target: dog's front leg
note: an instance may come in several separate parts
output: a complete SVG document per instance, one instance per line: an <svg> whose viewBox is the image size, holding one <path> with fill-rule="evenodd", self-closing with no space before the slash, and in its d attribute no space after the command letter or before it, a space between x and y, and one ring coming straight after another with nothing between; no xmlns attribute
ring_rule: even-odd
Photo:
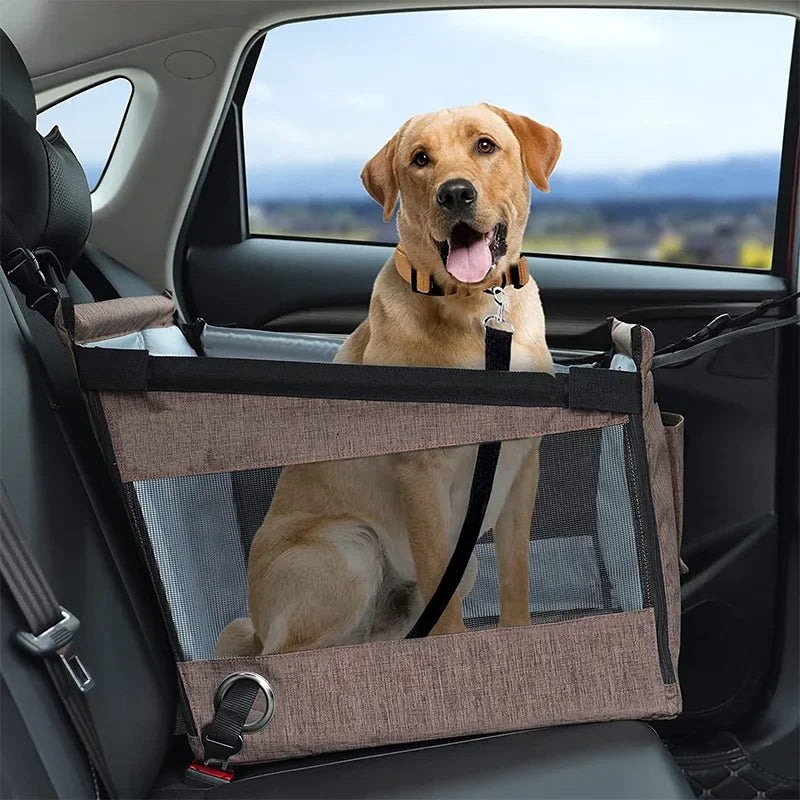
<svg viewBox="0 0 800 800"><path fill-rule="evenodd" d="M536 498L539 478L539 439L535 439L518 472L495 527L495 545L497 554L500 589L500 626L520 626L530 624L529 597L529 548L532 513Z"/></svg>
<svg viewBox="0 0 800 800"><path fill-rule="evenodd" d="M427 604L439 584L450 558L451 553L446 530L446 516L450 509L449 492L441 473L435 453L413 453L395 455L395 470L406 514L406 522L411 553L414 561L418 585L423 601ZM462 610L462 598L455 593L433 629L432 634L456 633L465 631Z"/></svg>

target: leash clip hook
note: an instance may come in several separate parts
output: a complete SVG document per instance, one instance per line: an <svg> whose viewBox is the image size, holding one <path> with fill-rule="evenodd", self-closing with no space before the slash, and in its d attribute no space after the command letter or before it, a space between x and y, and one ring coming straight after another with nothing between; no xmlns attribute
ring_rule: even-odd
<svg viewBox="0 0 800 800"><path fill-rule="evenodd" d="M506 320L505 315L508 308L508 299L504 288L500 286L494 286L490 291L493 298L498 307L496 313L488 316L484 318L483 323L484 327L493 327L514 332L514 328L510 321Z"/></svg>

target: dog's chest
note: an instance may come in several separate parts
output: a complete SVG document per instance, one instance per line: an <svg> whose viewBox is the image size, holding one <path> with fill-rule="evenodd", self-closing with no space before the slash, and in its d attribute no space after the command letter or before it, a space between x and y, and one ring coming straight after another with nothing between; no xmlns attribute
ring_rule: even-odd
<svg viewBox="0 0 800 800"><path fill-rule="evenodd" d="M447 529L452 541L457 538L466 516L477 454L477 446L447 448L444 452L451 481L449 493L450 505ZM530 439L503 442L495 474L492 491L482 527L484 531L494 527L510 493L514 481L533 443Z"/></svg>

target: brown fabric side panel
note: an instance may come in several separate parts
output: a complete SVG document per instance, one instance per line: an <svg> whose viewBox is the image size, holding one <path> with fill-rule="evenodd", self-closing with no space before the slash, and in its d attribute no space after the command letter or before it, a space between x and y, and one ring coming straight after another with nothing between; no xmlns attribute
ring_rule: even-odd
<svg viewBox="0 0 800 800"><path fill-rule="evenodd" d="M661 416L665 434L671 468L676 525L678 540L678 550L680 554L683 532L683 518L684 508L683 504L684 484L684 418L678 414L662 412ZM682 565L681 572L686 571Z"/></svg>
<svg viewBox="0 0 800 800"><path fill-rule="evenodd" d="M669 648L676 675L680 642L680 593L678 535L676 521L674 491L669 451L659 409L654 400L653 374L646 374L643 383L643 425L651 489L666 597Z"/></svg>
<svg viewBox="0 0 800 800"><path fill-rule="evenodd" d="M668 717L680 712L680 700L675 687L663 686L659 671L653 612L649 610L598 616L566 622L370 644L270 656L182 663L178 666L198 732L212 719L214 691L224 677L239 670L261 673L272 683L277 698L273 721L263 730L245 737L243 751L234 761L255 763L329 751L591 721Z"/></svg>
<svg viewBox="0 0 800 800"><path fill-rule="evenodd" d="M151 392L147 393L102 393L101 398L122 481L128 481L357 458L422 449L514 439L622 424L628 419L625 415L564 409L426 404L190 393Z"/></svg>
<svg viewBox="0 0 800 800"><path fill-rule="evenodd" d="M128 334L150 328L167 327L173 324L175 305L173 300L164 296L155 295L140 297L122 298L84 304L74 305L75 323L75 339L77 343L95 342Z"/></svg>

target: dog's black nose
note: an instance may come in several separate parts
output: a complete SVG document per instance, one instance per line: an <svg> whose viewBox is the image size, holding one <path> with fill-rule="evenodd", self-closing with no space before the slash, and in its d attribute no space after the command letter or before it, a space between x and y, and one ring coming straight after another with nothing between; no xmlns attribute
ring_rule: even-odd
<svg viewBox="0 0 800 800"><path fill-rule="evenodd" d="M462 211L476 200L477 196L477 191L474 185L466 179L459 178L449 180L440 185L436 195L438 204L447 211L453 212Z"/></svg>

